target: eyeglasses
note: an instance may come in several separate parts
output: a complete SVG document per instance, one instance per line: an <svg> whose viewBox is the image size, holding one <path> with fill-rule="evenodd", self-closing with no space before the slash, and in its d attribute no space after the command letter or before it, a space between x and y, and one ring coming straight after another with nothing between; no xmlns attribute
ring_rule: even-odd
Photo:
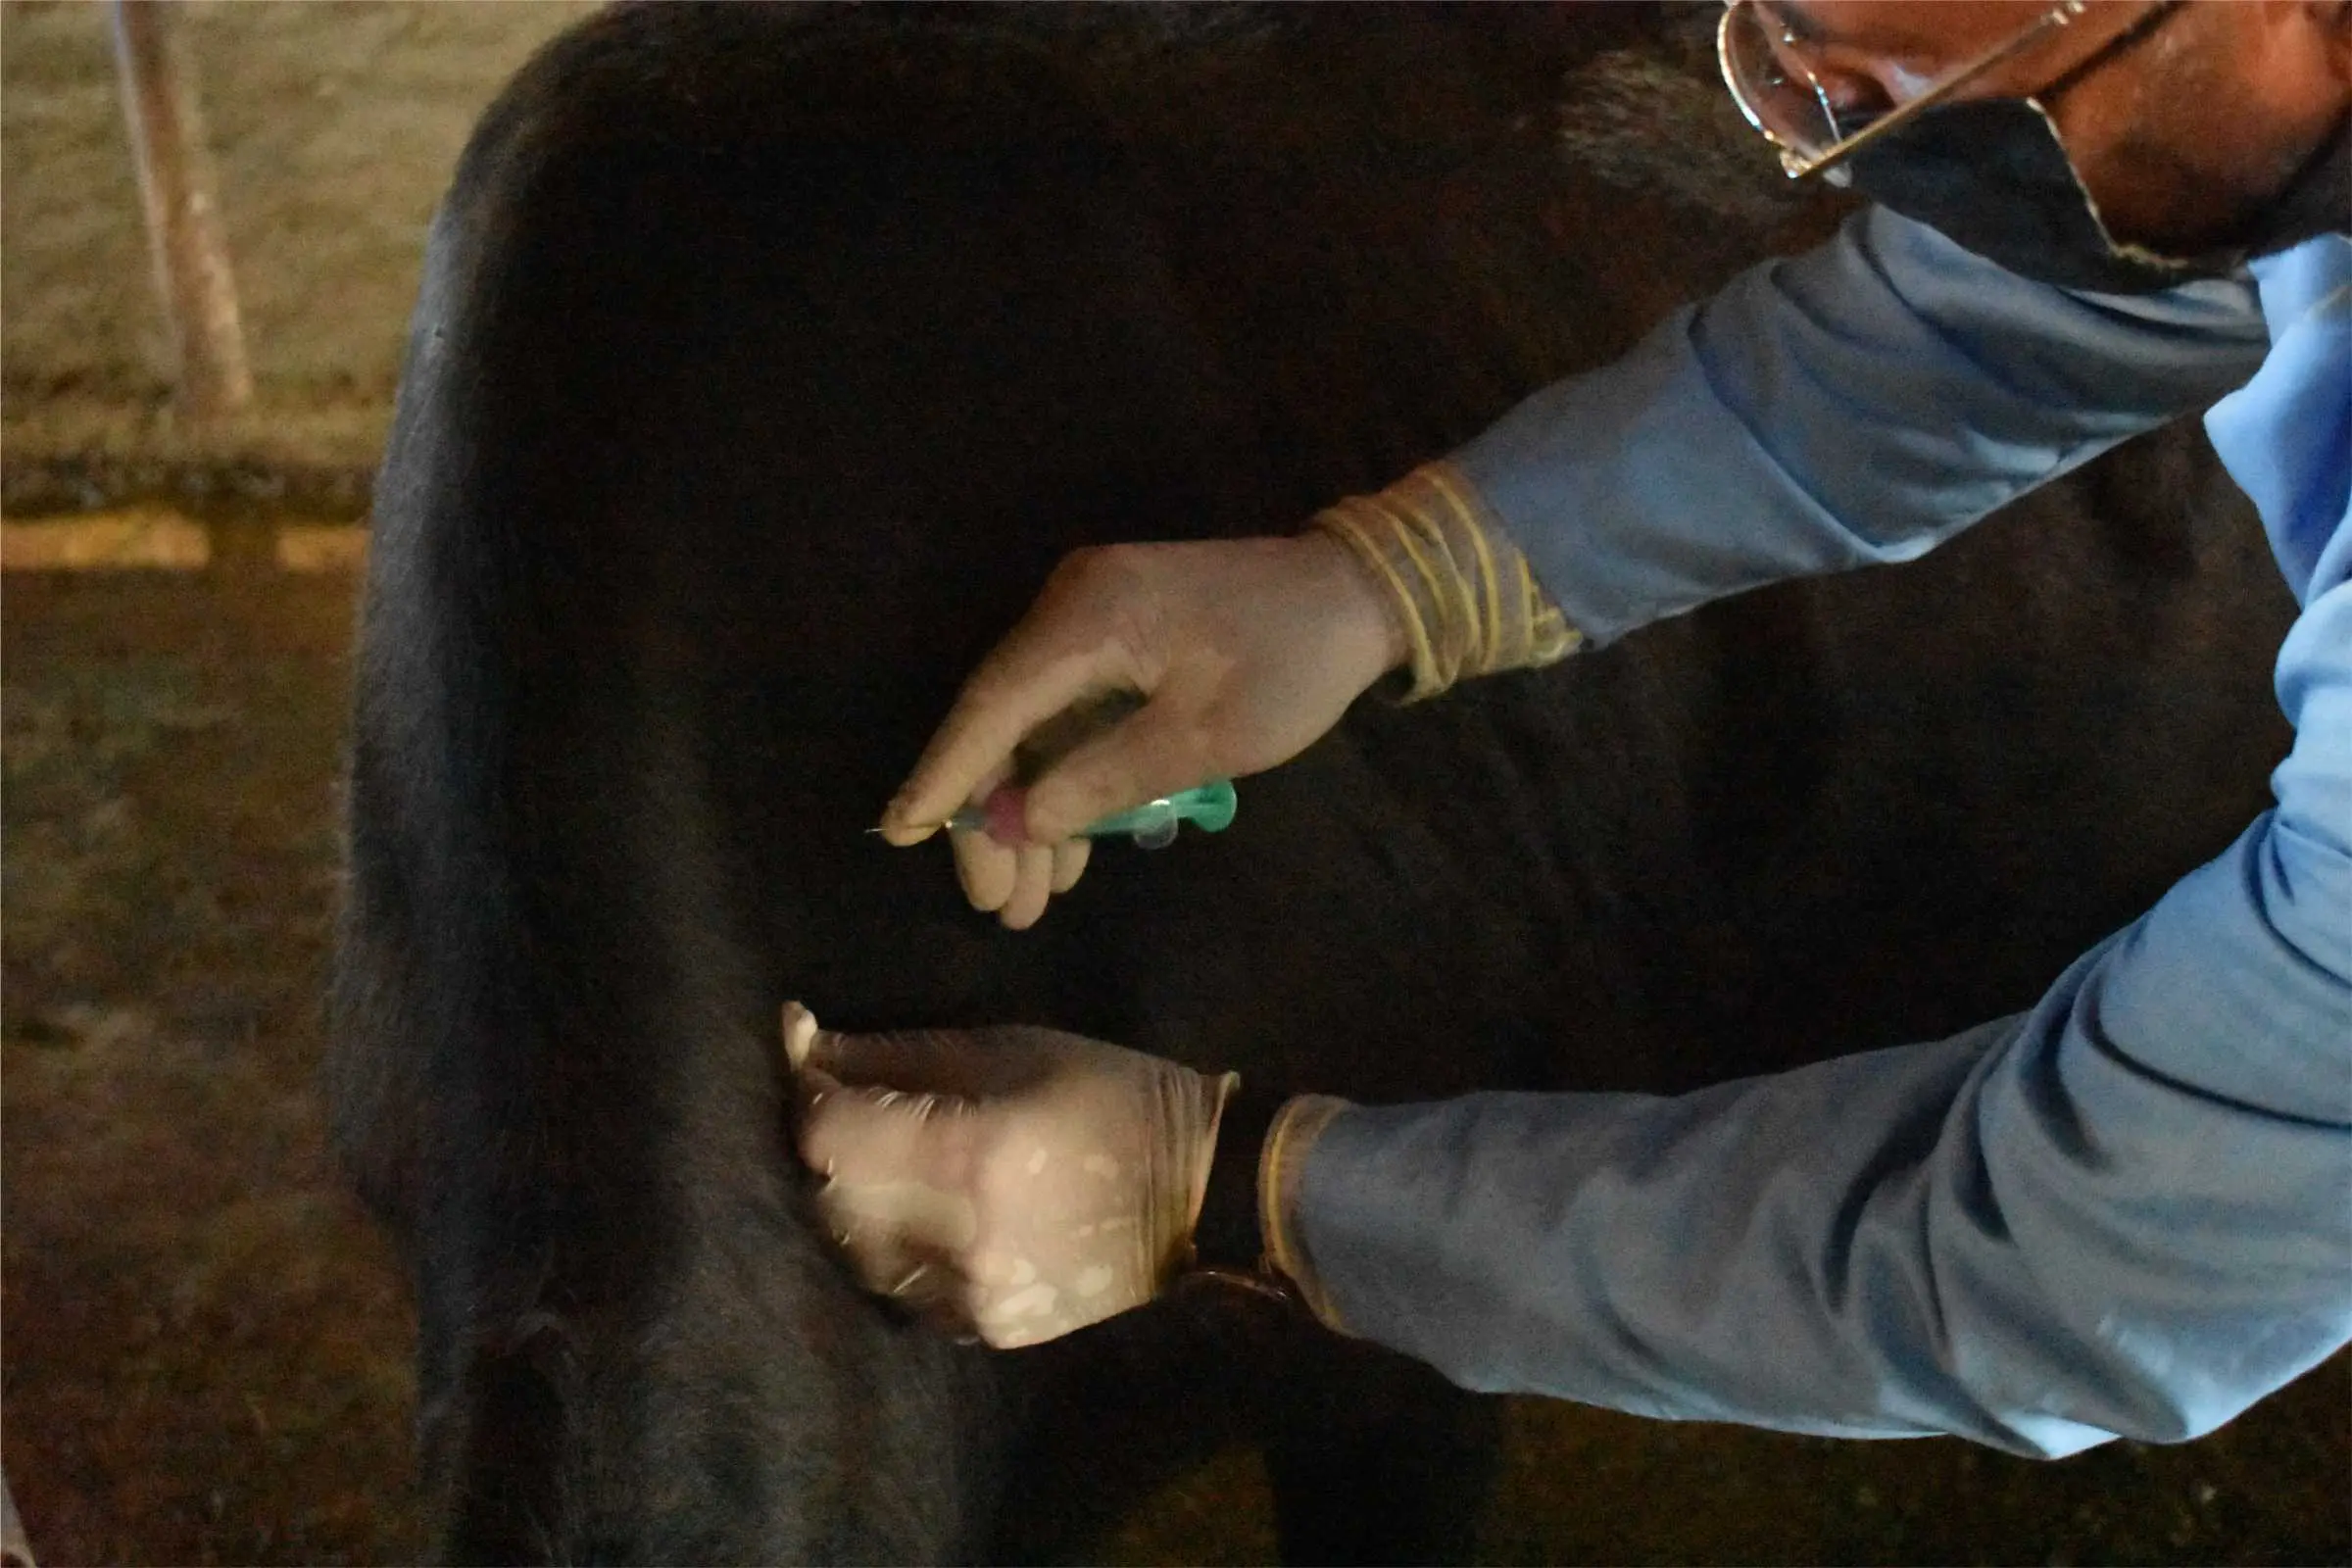
<svg viewBox="0 0 2352 1568"><path fill-rule="evenodd" d="M1827 90L1808 71L1791 77L1782 52L1799 43L1796 34L1752 0L1730 0L1718 25L1718 58L1725 82L1746 120L1779 148L1783 168L1791 180L1834 170L1856 152L2075 22L2087 10L2087 0L2062 0L2016 33L1940 75L1919 93L1876 115L1840 114ZM2154 0L2132 24L2063 75L2068 82L2138 37L2181 0Z"/></svg>

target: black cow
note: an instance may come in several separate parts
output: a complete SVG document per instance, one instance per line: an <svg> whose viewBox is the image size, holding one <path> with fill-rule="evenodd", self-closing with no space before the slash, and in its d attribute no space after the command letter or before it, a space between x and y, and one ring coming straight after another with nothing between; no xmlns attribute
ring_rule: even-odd
<svg viewBox="0 0 2352 1568"><path fill-rule="evenodd" d="M1753 225L1609 183L1562 154L1560 71L1648 21L1544 9L793 10L662 7L603 15L537 58L483 121L436 225L377 506L359 662L332 1087L341 1147L412 1261L420 1309L420 1446L440 1551L458 1558L879 1560L1072 1551L1153 1465L1241 1432L1264 1443L1290 1556L1410 1558L1462 1552L1494 1410L1400 1360L1227 1302L1182 1298L1036 1352L960 1350L861 1297L822 1241L787 1145L776 1007L800 997L833 1027L1048 1022L1287 1085L1391 1100L1507 1085L1669 1089L1951 1029L2028 1001L2068 958L2236 831L2284 739L2262 687L2287 608L2250 525L2191 434L2148 442L1920 567L1745 597L1537 676L1498 678L1414 710L1370 702L1302 761L1246 785L1236 827L1153 857L1113 847L1037 931L1011 936L962 906L942 851L891 852L862 834L968 669L1067 549L1121 539L1274 531L1457 443L1547 378L1600 360L1757 248ZM1654 128L1663 172L1726 156L1694 119Z"/></svg>

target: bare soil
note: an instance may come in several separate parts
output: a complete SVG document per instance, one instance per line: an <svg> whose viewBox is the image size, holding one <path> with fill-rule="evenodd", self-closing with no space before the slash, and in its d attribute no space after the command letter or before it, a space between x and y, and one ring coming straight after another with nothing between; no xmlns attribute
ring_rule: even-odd
<svg viewBox="0 0 2352 1568"><path fill-rule="evenodd" d="M0 2L0 185L7 192L0 273L0 439L8 460L4 503L12 514L95 505L181 481L174 468L204 474L227 461L248 465L263 500L286 487L282 468L367 470L382 442L429 219L478 113L530 51L595 6L588 0L322 0L297 5L187 0L184 24L219 170L220 198L257 385L252 414L211 432L181 430L170 409L170 352L156 299L112 62L107 7L69 0ZM365 492L320 481L312 488L356 514ZM79 458L80 484L57 483L48 462Z"/></svg>
<svg viewBox="0 0 2352 1568"><path fill-rule="evenodd" d="M4 1179L5 1466L37 1551L50 1563L393 1560L411 1552L405 1495L411 1322L402 1280L326 1159L318 1091L318 999L337 867L333 803L350 581L318 578L237 595L209 580L18 576L7 582L5 719L5 1044L0 1046L0 1179Z"/></svg>

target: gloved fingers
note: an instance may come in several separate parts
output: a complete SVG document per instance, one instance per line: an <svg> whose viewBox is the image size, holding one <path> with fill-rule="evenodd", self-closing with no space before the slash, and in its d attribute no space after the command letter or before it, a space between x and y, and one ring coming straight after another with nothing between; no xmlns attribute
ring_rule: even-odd
<svg viewBox="0 0 2352 1568"><path fill-rule="evenodd" d="M814 1014L798 1001L787 1001L781 1008L780 1030L789 1066L798 1074L809 1065L810 1053L820 1029Z"/></svg>
<svg viewBox="0 0 2352 1568"><path fill-rule="evenodd" d="M1000 922L1009 930L1026 930L1042 916L1053 892L1054 851L1052 845L1027 845L1015 851L1014 886L999 911Z"/></svg>
<svg viewBox="0 0 2352 1568"><path fill-rule="evenodd" d="M952 835L958 876L968 902L981 912L996 912L1004 925L1010 930L1026 930L1041 918L1052 896L1073 884L1084 868L1087 857L1086 840L1072 844L1007 846L985 832L956 832Z"/></svg>
<svg viewBox="0 0 2352 1568"><path fill-rule="evenodd" d="M905 1030L865 1033L825 1030L802 1004L788 1002L781 1022L788 1060L804 1081L816 1072L853 1087L903 1090L973 1102L1034 1084L1062 1060L1067 1047L1054 1048L1053 1032L1030 1030Z"/></svg>
<svg viewBox="0 0 2352 1568"><path fill-rule="evenodd" d="M1053 847L1052 892L1056 895L1067 893L1082 876L1091 856L1091 840L1083 838L1064 840Z"/></svg>
<svg viewBox="0 0 2352 1568"><path fill-rule="evenodd" d="M1035 729L1093 691L1117 683L1116 644L1103 639L1089 617L1074 617L1050 589L1016 627L990 653L966 682L951 710L883 816L884 835L895 843L918 843L921 836L900 826L943 819L957 803L985 796L987 774L1004 774L1015 748Z"/></svg>
<svg viewBox="0 0 2352 1568"><path fill-rule="evenodd" d="M945 1328L955 1329L966 1315L967 1284L947 1254L924 1240L830 1201L831 1188L819 1191L819 1211L861 1285L870 1292L892 1299Z"/></svg>
<svg viewBox="0 0 2352 1568"><path fill-rule="evenodd" d="M884 1034L851 1034L825 1029L804 1004L794 1000L782 1005L781 1028L787 1059L797 1077L803 1110L813 1109L812 1101L822 1092L848 1084L937 1093L963 1093L956 1071L957 1059L965 1054L955 1036L928 1031L908 1031Z"/></svg>
<svg viewBox="0 0 2352 1568"><path fill-rule="evenodd" d="M993 912L1002 910L1015 889L1018 872L1018 849L1001 843L985 832L956 831L950 834L959 882L969 905L978 911Z"/></svg>
<svg viewBox="0 0 2352 1568"><path fill-rule="evenodd" d="M954 1096L841 1084L819 1067L803 1074L811 1087L798 1121L797 1143L805 1164L831 1183L832 1200L867 1216L932 1237L943 1245L958 1245L977 1229L976 1215L962 1186L969 1169L971 1141L967 1102Z"/></svg>
<svg viewBox="0 0 2352 1568"><path fill-rule="evenodd" d="M1031 838L1048 843L1070 837L1096 820L1201 783L1215 768L1197 714L1175 694L1163 689L1129 716L1088 737L1033 782L1026 793L1026 824Z"/></svg>
<svg viewBox="0 0 2352 1568"><path fill-rule="evenodd" d="M809 1119L819 1113L826 1099L844 1088L839 1080L818 1068L807 1067L794 1072L793 1079L800 1124L805 1127Z"/></svg>

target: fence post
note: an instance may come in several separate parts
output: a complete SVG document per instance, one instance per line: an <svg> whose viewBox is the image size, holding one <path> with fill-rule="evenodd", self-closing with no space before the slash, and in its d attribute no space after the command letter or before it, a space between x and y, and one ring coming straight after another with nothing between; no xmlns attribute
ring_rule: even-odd
<svg viewBox="0 0 2352 1568"><path fill-rule="evenodd" d="M221 225L216 180L191 64L181 31L178 0L113 0L113 22L119 79L140 188L156 281L176 356L176 393L185 416L199 424L236 412L250 404L253 390L235 287Z"/></svg>

